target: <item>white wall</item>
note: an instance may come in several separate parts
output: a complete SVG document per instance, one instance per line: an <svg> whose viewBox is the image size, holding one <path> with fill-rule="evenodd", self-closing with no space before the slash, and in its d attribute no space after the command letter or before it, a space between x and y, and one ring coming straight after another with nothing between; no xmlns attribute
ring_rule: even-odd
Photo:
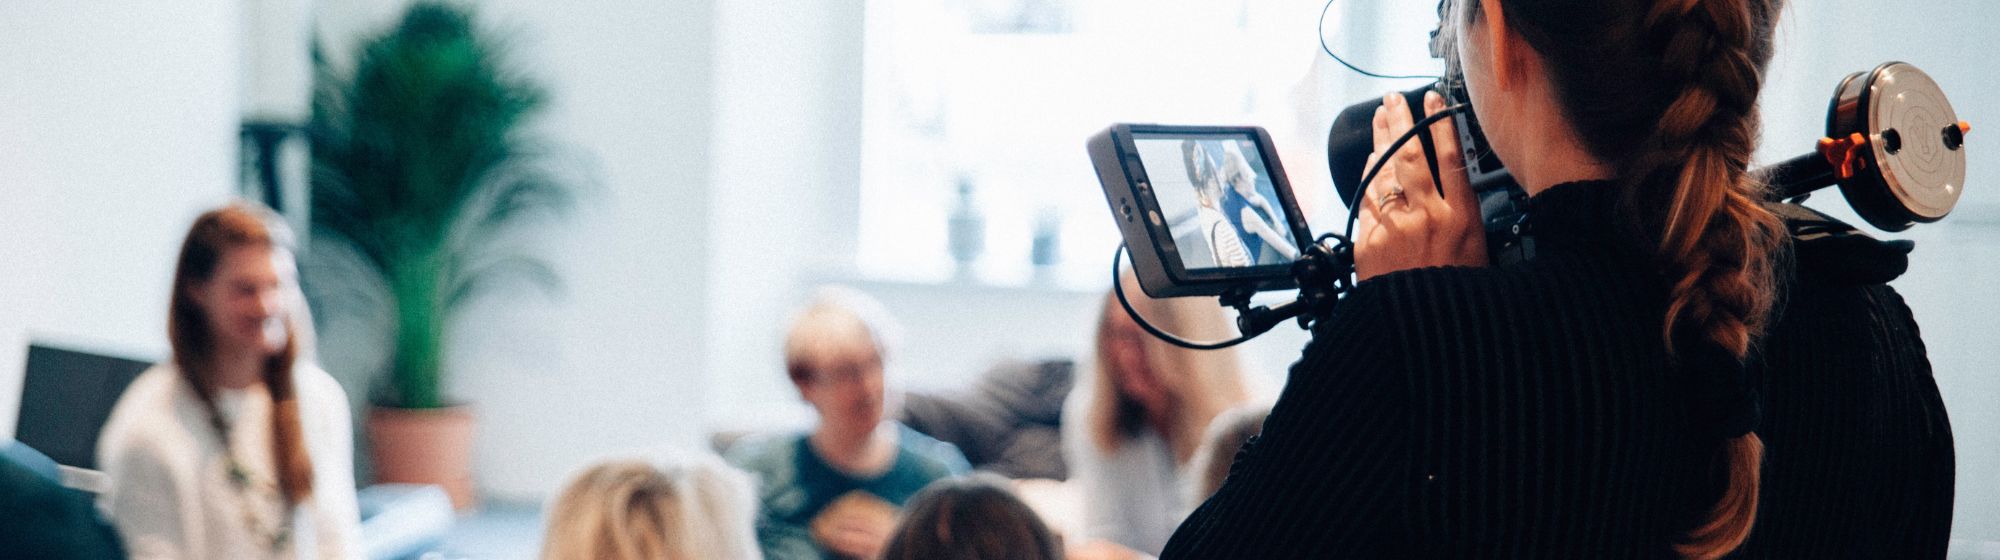
<svg viewBox="0 0 2000 560"><path fill-rule="evenodd" d="M156 360L165 355L165 314L175 252L188 224L203 210L225 201L236 190L239 2L228 0L92 5L49 0L0 2L0 149L0 263L6 263L0 278L0 435L13 435L26 346L31 340L73 345L105 352Z"/></svg>
<svg viewBox="0 0 2000 560"><path fill-rule="evenodd" d="M1952 420L1958 460L1954 538L2000 542L2000 463L2000 411L1991 404L2000 398L2000 346L1993 344L2000 329L2000 292L1989 279L2000 278L2000 139L1992 134L2000 123L2000 94L1990 81L2000 70L1987 37L1993 22L2000 21L2000 4L1979 0L1910 1L1889 3L1852 0L1793 2L1780 27L1778 52L1764 100L1766 127L1762 160L1771 161L1806 153L1823 132L1825 108L1840 77L1892 60L1910 61L1934 77L1944 88L1960 118L1975 125L1967 141L1969 159L1967 190L1957 211L1942 222L1883 237L1916 240L1909 273L1892 284L1903 294L1920 324L1937 382ZM1844 217L1853 215L1835 191L1818 193L1810 205Z"/></svg>
<svg viewBox="0 0 2000 560"><path fill-rule="evenodd" d="M706 359L719 408L703 423L715 429L764 428L796 424L810 418L783 374L780 346L783 326L815 278L845 277L854 248L860 157L862 2L723 0L716 5L713 189L709 216L714 226L707 267L709 309L705 320L711 343Z"/></svg>
<svg viewBox="0 0 2000 560"><path fill-rule="evenodd" d="M554 491L562 477L594 456L637 447L697 443L696 420L705 415L711 402L702 362L707 342L704 262L713 224L705 213L711 194L708 162L713 150L711 104L714 13L709 2L634 2L597 0L580 2L496 1L481 4L489 21L520 29L519 61L552 86L553 107L541 125L556 142L576 151L598 180L601 191L587 199L574 224L555 236L556 262L568 283L568 296L544 308L524 304L521 314L493 313L494 322L469 321L462 328L493 327L486 338L469 340L453 357L457 393L484 410L475 459L482 486L497 496L539 498Z"/></svg>
<svg viewBox="0 0 2000 560"><path fill-rule="evenodd" d="M554 164L589 183L580 205L568 223L540 230L530 250L547 255L567 284L562 296L549 301L528 290L489 298L469 309L453 324L446 395L474 405L481 418L474 451L474 471L482 491L503 500L538 501L551 494L571 471L599 456L668 445L697 445L700 422L713 402L704 372L707 249L714 225L709 219L714 15L709 2L543 2L502 0L477 3L482 23L509 40L514 64L549 88L551 102L534 127L559 149ZM403 2L377 0L322 1L320 25L330 44L352 50L362 35L377 33L400 16ZM327 365L356 392L379 367L386 345L357 322L323 333Z"/></svg>

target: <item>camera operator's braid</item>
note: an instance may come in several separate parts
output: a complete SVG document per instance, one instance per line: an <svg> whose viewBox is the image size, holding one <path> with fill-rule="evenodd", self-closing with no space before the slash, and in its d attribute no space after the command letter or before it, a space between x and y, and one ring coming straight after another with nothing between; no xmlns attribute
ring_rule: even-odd
<svg viewBox="0 0 2000 560"><path fill-rule="evenodd" d="M1639 34L1661 45L1659 84L1683 84L1661 115L1652 136L1635 155L1630 175L1643 182L1637 195L1654 202L1665 202L1663 213L1656 215L1657 257L1671 284L1663 335L1670 350L1679 353L1692 344L1712 343L1738 359L1744 358L1772 308L1773 254L1781 237L1781 222L1761 204L1763 186L1746 171L1758 134L1756 100L1761 84L1761 61L1754 58L1760 37L1753 25L1752 0L1662 0L1642 19ZM1727 440L1728 487L1706 517L1677 548L1687 558L1711 558L1725 555L1746 540L1756 514L1762 444L1753 432Z"/></svg>
<svg viewBox="0 0 2000 560"><path fill-rule="evenodd" d="M1685 327L1742 358L1771 308L1771 253L1779 239L1779 220L1760 204L1763 186L1746 172L1758 135L1756 101L1762 74L1750 54L1752 38L1750 14L1744 0L1670 0L1657 4L1645 22L1665 40L1660 79L1685 84L1660 118L1648 149L1639 151L1639 176L1652 178L1668 202L1658 233L1658 256L1675 279L1664 333L1671 348L1676 346L1675 332Z"/></svg>

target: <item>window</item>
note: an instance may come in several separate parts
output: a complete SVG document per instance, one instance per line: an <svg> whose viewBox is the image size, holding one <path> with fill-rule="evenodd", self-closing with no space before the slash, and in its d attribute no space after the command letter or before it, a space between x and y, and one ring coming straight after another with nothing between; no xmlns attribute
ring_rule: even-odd
<svg viewBox="0 0 2000 560"><path fill-rule="evenodd" d="M1310 219L1328 201L1324 149L1325 128L1342 106L1399 84L1359 80L1324 57L1316 33L1323 0L1095 0L1087 3L1058 0L870 0L867 9L858 270L870 278L922 282L957 279L1002 285L1041 284L1082 289L1102 286L1118 236L1083 145L1086 138L1114 122L1261 125L1270 130ZM1403 66L1426 63L1425 32L1435 24L1435 6L1386 7L1391 1L1337 7L1326 24L1335 48L1352 50L1333 30L1357 16L1377 21L1385 10L1410 23L1393 28ZM1388 37L1381 26L1350 26ZM1348 94L1356 86L1370 93Z"/></svg>

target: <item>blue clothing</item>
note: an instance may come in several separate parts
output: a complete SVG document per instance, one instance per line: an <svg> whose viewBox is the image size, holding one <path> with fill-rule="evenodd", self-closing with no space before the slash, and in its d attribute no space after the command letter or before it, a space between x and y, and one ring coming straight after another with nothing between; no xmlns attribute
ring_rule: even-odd
<svg viewBox="0 0 2000 560"><path fill-rule="evenodd" d="M1248 208L1274 230L1283 231L1263 209L1250 205L1246 198L1231 188L1225 187L1221 203L1221 210L1227 221L1235 230L1247 253L1250 257L1251 265L1272 264L1264 262L1264 249L1266 244L1263 238L1255 234L1253 230L1247 228L1243 220L1243 210Z"/></svg>
<svg viewBox="0 0 2000 560"><path fill-rule="evenodd" d="M797 434L737 445L729 455L730 462L760 478L757 532L759 543L767 560L818 560L829 556L811 537L809 525L830 503L851 492L863 491L901 508L915 493L933 481L969 472L970 466L958 449L897 423L899 435L897 454L888 470L870 479L857 479L828 465L811 447L806 434Z"/></svg>

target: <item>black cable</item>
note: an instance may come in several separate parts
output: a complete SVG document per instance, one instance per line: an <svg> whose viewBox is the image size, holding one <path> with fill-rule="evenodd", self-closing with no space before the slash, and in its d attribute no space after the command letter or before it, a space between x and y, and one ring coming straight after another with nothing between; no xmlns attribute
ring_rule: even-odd
<svg viewBox="0 0 2000 560"><path fill-rule="evenodd" d="M1329 0L1324 6L1318 20L1318 39L1323 51L1340 64L1355 72L1365 76L1383 79L1420 79L1437 80L1442 76L1432 75L1386 75L1373 72L1360 68L1344 59L1334 52L1326 42L1325 25L1325 20L1332 6L1336 0Z"/></svg>
<svg viewBox="0 0 2000 560"><path fill-rule="evenodd" d="M1123 255L1128 247L1122 240L1114 253L1114 260L1112 264L1112 276L1115 296L1123 309L1143 330L1157 338L1172 345L1193 350L1215 350L1234 346L1249 340L1252 336L1246 335L1222 341L1202 343L1189 341L1157 328L1149 323L1130 303L1123 289L1123 282L1120 274Z"/></svg>

